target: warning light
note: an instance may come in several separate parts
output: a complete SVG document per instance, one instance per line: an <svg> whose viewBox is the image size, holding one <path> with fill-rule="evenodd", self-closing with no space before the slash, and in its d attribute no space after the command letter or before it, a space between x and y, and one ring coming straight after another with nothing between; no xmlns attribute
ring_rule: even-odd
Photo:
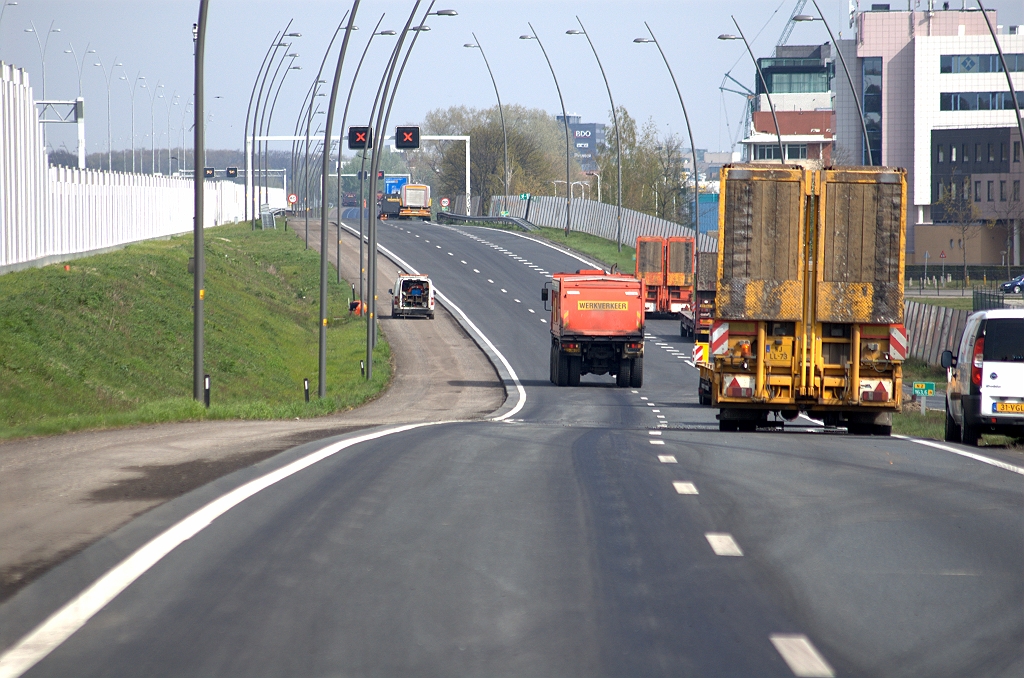
<svg viewBox="0 0 1024 678"><path fill-rule="evenodd" d="M226 176L229 178L237 178L238 174L238 167L226 167Z"/></svg>
<svg viewBox="0 0 1024 678"><path fill-rule="evenodd" d="M358 127L354 126L349 128L348 137L348 145L350 149L364 149L369 147L372 143L372 133L370 128L365 126Z"/></svg>
<svg viewBox="0 0 1024 678"><path fill-rule="evenodd" d="M215 168L209 167L205 167L203 171L204 178L214 178L215 174Z"/></svg>
<svg viewBox="0 0 1024 678"><path fill-rule="evenodd" d="M400 126L396 127L395 144L395 149L418 149L420 145L420 130L418 126Z"/></svg>

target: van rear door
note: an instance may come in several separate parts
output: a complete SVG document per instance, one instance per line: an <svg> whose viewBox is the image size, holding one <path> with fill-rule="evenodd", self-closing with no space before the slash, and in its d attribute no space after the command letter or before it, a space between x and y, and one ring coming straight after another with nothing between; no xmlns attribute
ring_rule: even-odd
<svg viewBox="0 0 1024 678"><path fill-rule="evenodd" d="M981 415L998 417L1003 420L1024 420L1024 318L989 318L985 325L983 356Z"/></svg>

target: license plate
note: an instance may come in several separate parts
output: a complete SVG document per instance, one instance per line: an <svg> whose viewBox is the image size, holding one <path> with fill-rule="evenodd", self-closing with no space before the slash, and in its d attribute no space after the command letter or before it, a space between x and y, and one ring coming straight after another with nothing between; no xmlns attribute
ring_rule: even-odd
<svg viewBox="0 0 1024 678"><path fill-rule="evenodd" d="M994 412L1015 413L1024 413L1024 403L1008 403L1003 402L999 403L995 403Z"/></svg>

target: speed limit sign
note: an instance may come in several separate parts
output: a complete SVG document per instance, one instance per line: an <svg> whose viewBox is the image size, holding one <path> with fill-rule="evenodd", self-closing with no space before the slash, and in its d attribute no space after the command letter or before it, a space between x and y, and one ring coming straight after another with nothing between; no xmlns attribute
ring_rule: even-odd
<svg viewBox="0 0 1024 678"><path fill-rule="evenodd" d="M292 205L296 204L298 199L297 195L293 193L288 195L288 203Z"/></svg>
<svg viewBox="0 0 1024 678"><path fill-rule="evenodd" d="M445 197L441 198L440 203L442 207L447 207L450 205L450 201L448 197Z"/></svg>

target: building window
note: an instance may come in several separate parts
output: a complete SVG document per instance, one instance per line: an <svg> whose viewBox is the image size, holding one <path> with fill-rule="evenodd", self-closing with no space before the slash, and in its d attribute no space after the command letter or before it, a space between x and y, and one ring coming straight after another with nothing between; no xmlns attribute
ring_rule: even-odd
<svg viewBox="0 0 1024 678"><path fill-rule="evenodd" d="M937 163L944 163L944 145L940 144L937 147Z"/></svg>
<svg viewBox="0 0 1024 678"><path fill-rule="evenodd" d="M994 162L995 158L993 144L989 143L988 142L987 147L988 162Z"/></svg>
<svg viewBox="0 0 1024 678"><path fill-rule="evenodd" d="M1017 201L1019 202L1021 198L1020 193L1021 184L1020 180L1013 180L1013 201Z"/></svg>
<svg viewBox="0 0 1024 678"><path fill-rule="evenodd" d="M1018 141L1013 141L1013 162L1020 162L1021 148L1021 143Z"/></svg>
<svg viewBox="0 0 1024 678"><path fill-rule="evenodd" d="M991 181L987 181L987 201L991 203L994 199L994 181L989 180Z"/></svg>
<svg viewBox="0 0 1024 678"><path fill-rule="evenodd" d="M776 160L780 159L779 148L777 144L770 145L768 144L759 144L754 146L756 160Z"/></svg>
<svg viewBox="0 0 1024 678"><path fill-rule="evenodd" d="M961 161L965 163L969 161L969 153L967 144L962 144L962 156Z"/></svg>
<svg viewBox="0 0 1024 678"><path fill-rule="evenodd" d="M871 158L875 165L882 165L882 57L867 57L862 59L862 102L867 135L863 152L863 163L868 165L868 147L871 152Z"/></svg>
<svg viewBox="0 0 1024 678"><path fill-rule="evenodd" d="M787 144L787 159L807 159L807 144Z"/></svg>
<svg viewBox="0 0 1024 678"><path fill-rule="evenodd" d="M1006 146L1005 142L1000 144L1000 162L1007 162Z"/></svg>
<svg viewBox="0 0 1024 678"><path fill-rule="evenodd" d="M979 163L982 162L982 153L980 144L975 144L975 162Z"/></svg>
<svg viewBox="0 0 1024 678"><path fill-rule="evenodd" d="M1000 201L1003 202L1007 201L1007 182L1004 180L1000 180L999 192L1000 196Z"/></svg>
<svg viewBox="0 0 1024 678"><path fill-rule="evenodd" d="M983 55L940 55L940 73L1003 73L1002 65L997 54L987 54ZM1024 71L1024 54L1004 54L1009 72L1017 72Z"/></svg>
<svg viewBox="0 0 1024 678"><path fill-rule="evenodd" d="M945 187L943 181L940 179L937 183L937 201L942 201L945 196Z"/></svg>
<svg viewBox="0 0 1024 678"><path fill-rule="evenodd" d="M940 110L945 111L1010 110L1014 109L1012 97L1008 91L1001 92L952 92L940 93ZM1017 93L1018 103L1024 107L1024 91Z"/></svg>
<svg viewBox="0 0 1024 678"><path fill-rule="evenodd" d="M956 162L957 158L957 148L955 144L950 146L950 162L952 163Z"/></svg>
<svg viewBox="0 0 1024 678"><path fill-rule="evenodd" d="M974 202L981 202L981 181L974 181Z"/></svg>

